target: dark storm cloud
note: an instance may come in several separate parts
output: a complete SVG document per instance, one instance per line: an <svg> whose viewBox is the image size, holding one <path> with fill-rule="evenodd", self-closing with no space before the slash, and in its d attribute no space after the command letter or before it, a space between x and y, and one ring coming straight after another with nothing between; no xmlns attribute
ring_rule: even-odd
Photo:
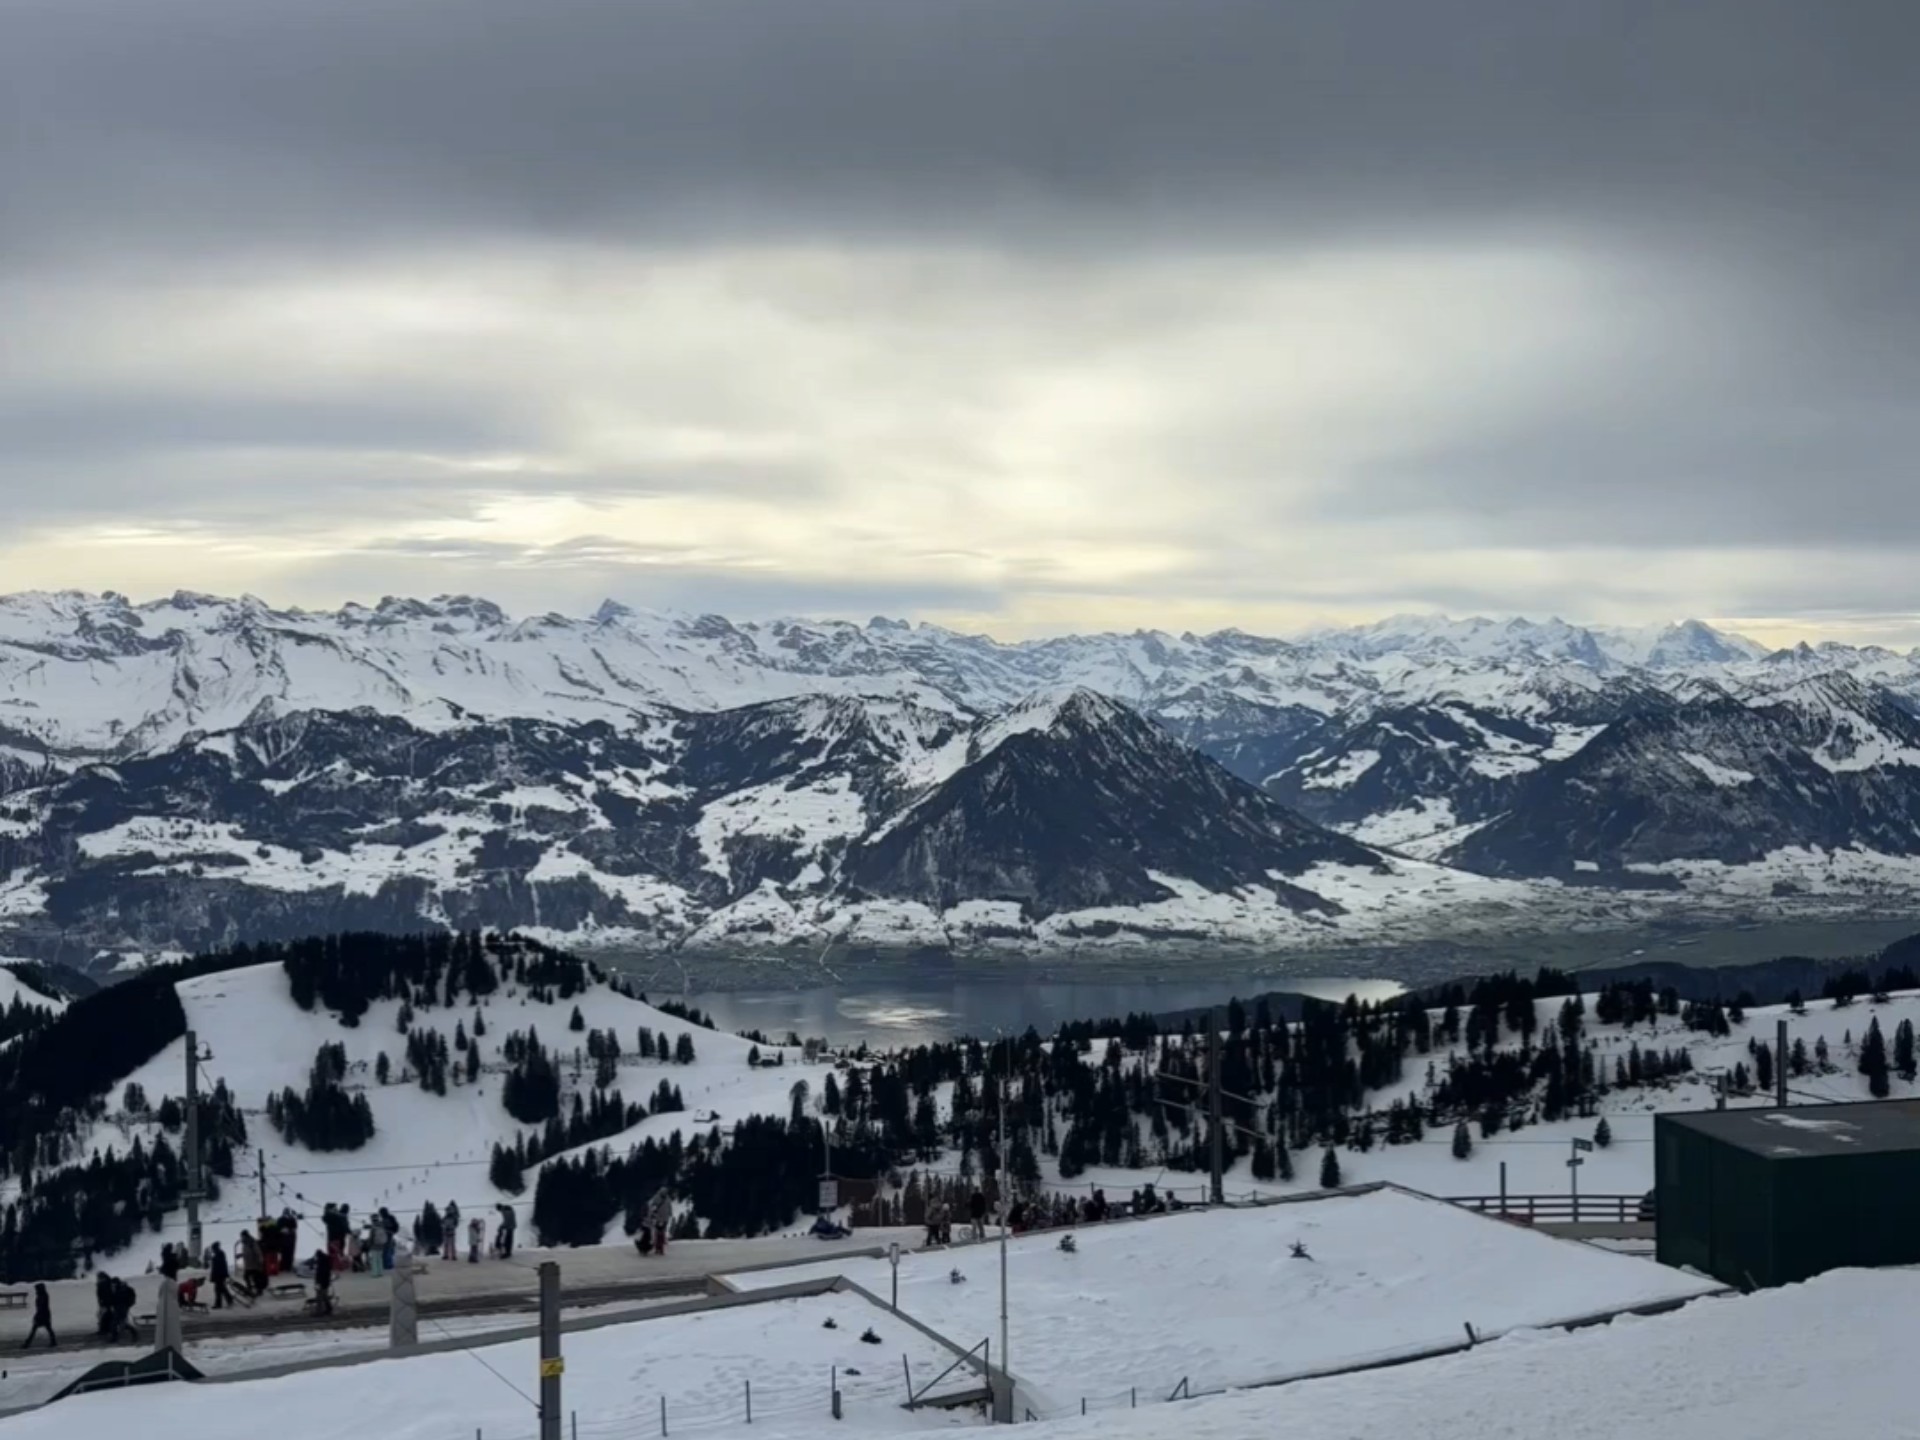
<svg viewBox="0 0 1920 1440"><path fill-rule="evenodd" d="M460 226L639 236L692 231L1017 226L1023 217L1117 210L1158 240L1228 240L1237 225L1289 234L1483 221L1491 211L1624 224L1691 214L1757 223L1799 214L1847 235L1847 215L1912 216L1915 9L1899 0L1859 0L1837 7L1755 0L1673 5L1532 0L1372 3L1361 0L966 0L921 5L885 0L543 0L352 0L321 6L258 0L15 0L0 23L8 239L15 247L137 249L157 239L368 243Z"/></svg>

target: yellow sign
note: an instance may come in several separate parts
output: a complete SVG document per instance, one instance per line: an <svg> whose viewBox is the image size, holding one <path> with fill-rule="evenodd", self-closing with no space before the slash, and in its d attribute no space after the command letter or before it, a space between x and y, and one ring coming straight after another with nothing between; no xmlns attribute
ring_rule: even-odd
<svg viewBox="0 0 1920 1440"><path fill-rule="evenodd" d="M541 1379L557 1378L564 1374L565 1366L564 1358L560 1357L543 1358L540 1362L539 1370Z"/></svg>

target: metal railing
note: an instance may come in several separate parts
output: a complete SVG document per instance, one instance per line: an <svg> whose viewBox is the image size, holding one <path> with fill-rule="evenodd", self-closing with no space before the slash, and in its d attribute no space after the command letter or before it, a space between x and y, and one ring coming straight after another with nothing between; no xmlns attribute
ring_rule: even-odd
<svg viewBox="0 0 1920 1440"><path fill-rule="evenodd" d="M1654 1220L1652 1207L1643 1194L1558 1194L1516 1194L1443 1197L1451 1203L1480 1213L1525 1223L1597 1222L1629 1223Z"/></svg>

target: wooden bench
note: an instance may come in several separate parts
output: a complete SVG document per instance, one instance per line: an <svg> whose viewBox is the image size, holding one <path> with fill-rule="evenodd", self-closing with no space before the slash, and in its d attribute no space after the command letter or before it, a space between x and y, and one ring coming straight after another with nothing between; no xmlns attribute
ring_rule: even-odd
<svg viewBox="0 0 1920 1440"><path fill-rule="evenodd" d="M8 1309L27 1308L30 1297L29 1291L21 1290L6 1290L0 1292L0 1309Z"/></svg>

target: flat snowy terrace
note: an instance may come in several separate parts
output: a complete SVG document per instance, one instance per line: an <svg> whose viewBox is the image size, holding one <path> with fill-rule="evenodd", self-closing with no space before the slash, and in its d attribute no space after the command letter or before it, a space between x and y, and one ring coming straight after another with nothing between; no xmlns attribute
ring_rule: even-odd
<svg viewBox="0 0 1920 1440"><path fill-rule="evenodd" d="M932 1381L953 1358L948 1351L856 1294L827 1294L654 1319L569 1334L565 1338L564 1404L581 1440L623 1440L658 1435L664 1395L669 1434L778 1440L834 1435L890 1435L978 1424L976 1412L904 1411L903 1353L920 1386ZM0 1438L30 1440L119 1435L158 1440L257 1440L265 1428L292 1440L466 1440L528 1440L538 1432L537 1409L522 1395L537 1396L537 1343L528 1341L217 1385L169 1385L75 1397L0 1421ZM829 1410L834 1366L838 1365L845 1419L836 1423ZM935 1394L978 1383L956 1375ZM746 1384L752 1383L753 1425L746 1420ZM879 1345L860 1341L869 1326L880 1336Z"/></svg>
<svg viewBox="0 0 1920 1440"><path fill-rule="evenodd" d="M1060 1231L1020 1238L1009 1244L1010 1369L1020 1384L1020 1402L1046 1419L1125 1400L1136 1387L1142 1404L1167 1398L1184 1380L1195 1393L1256 1384L1410 1355L1464 1341L1467 1323L1483 1338L1690 1298L1718 1290L1719 1284L1639 1259L1558 1240L1406 1191L1382 1190L1245 1209L1199 1211L1077 1230L1077 1254L1059 1251ZM992 1336L999 1364L997 1245L903 1255L899 1269L900 1309L962 1347ZM868 1259L729 1276L728 1282L745 1289L840 1273L885 1299L889 1294L889 1262ZM1310 1260L1290 1256L1295 1240L1306 1246Z"/></svg>
<svg viewBox="0 0 1920 1440"><path fill-rule="evenodd" d="M1466 1353L1385 1372L1336 1377L1180 1404L1172 1424L1166 1407L1072 1418L1035 1432L1048 1440L1238 1440L1537 1440L1617 1440L1621 1437L1682 1437L1686 1440L1819 1440L1856 1436L1910 1437L1920 1433L1914 1407L1911 1337L1903 1319L1920 1312L1920 1274L1912 1270L1837 1271L1804 1284L1747 1296L1709 1299L1657 1317L1623 1319L1581 1331L1520 1333Z"/></svg>

